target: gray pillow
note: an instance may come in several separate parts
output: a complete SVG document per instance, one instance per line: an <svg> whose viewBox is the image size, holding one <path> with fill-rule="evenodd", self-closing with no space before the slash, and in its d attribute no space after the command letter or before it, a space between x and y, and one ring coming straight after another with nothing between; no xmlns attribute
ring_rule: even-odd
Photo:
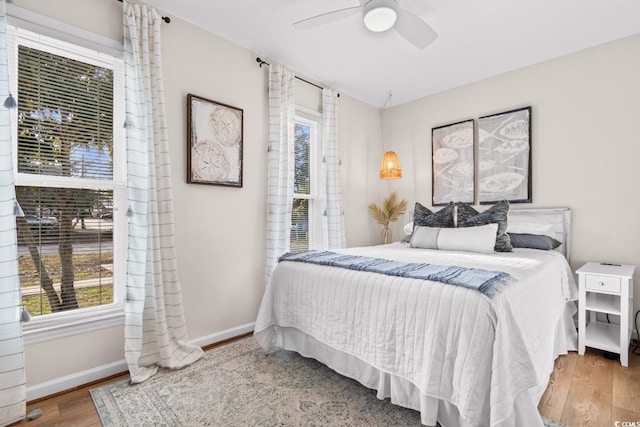
<svg viewBox="0 0 640 427"><path fill-rule="evenodd" d="M551 237L544 235L512 233L508 233L511 243L514 248L528 248L546 250L551 250L555 249L561 245L561 242Z"/></svg>
<svg viewBox="0 0 640 427"><path fill-rule="evenodd" d="M414 210L413 225L414 223L414 231L416 226L422 226L446 228L450 228L454 227L454 219L453 215L454 209L454 205L452 201L445 207L434 213L430 210L419 203L416 202Z"/></svg>
<svg viewBox="0 0 640 427"><path fill-rule="evenodd" d="M466 227L484 225L492 223L498 224L497 236L496 237L495 251L500 252L510 252L514 249L511 244L509 236L506 232L507 226L507 217L509 209L509 205L508 201L500 201L490 208L480 213L470 206L463 204L456 204L457 208L457 227Z"/></svg>

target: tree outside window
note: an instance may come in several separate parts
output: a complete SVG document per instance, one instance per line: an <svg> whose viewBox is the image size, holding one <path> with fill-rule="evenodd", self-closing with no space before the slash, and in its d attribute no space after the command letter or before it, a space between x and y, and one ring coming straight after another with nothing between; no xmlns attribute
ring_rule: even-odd
<svg viewBox="0 0 640 427"><path fill-rule="evenodd" d="M113 299L113 282L114 130L114 70L109 68L26 45L19 45L17 51L18 110L17 115L17 164L16 195L25 216L18 218L19 265L23 303L33 315L39 315L111 303Z"/></svg>
<svg viewBox="0 0 640 427"><path fill-rule="evenodd" d="M295 119L294 138L294 197L292 203L292 215L290 241L291 251L298 252L312 249L317 246L321 237L316 234L319 230L319 226L321 219L321 212L319 212L317 176L319 170L318 161L321 157L320 153L321 143L321 116L316 113L299 110Z"/></svg>

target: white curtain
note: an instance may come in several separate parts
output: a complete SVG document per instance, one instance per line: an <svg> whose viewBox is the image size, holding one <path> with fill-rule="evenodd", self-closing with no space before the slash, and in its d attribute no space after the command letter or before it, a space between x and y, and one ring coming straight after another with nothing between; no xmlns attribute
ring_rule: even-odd
<svg viewBox="0 0 640 427"><path fill-rule="evenodd" d="M334 90L325 88L322 93L323 119L324 156L323 161L324 173L322 178L325 185L323 190L325 206L324 212L325 218L323 230L323 241L326 250L344 248L346 244L342 195L341 169L341 163L338 139L338 93Z"/></svg>
<svg viewBox="0 0 640 427"><path fill-rule="evenodd" d="M26 411L26 386L24 364L24 351L20 319L21 305L19 289L18 258L15 215L16 205L13 170L10 113L5 107L0 105L0 425L4 426L24 418ZM9 93L6 24L6 4L4 0L0 0L0 102L4 102Z"/></svg>
<svg viewBox="0 0 640 427"><path fill-rule="evenodd" d="M202 348L189 344L183 309L180 283L178 278L174 234L173 199L171 181L169 152L161 68L160 17L155 10L142 5L134 5L124 2L124 9L126 130L129 233L125 311L125 354L133 383L141 382L153 375L159 367L180 368L195 362L203 355Z"/></svg>
<svg viewBox="0 0 640 427"><path fill-rule="evenodd" d="M279 64L272 63L269 67L269 112L268 183L268 213L267 236L266 273L267 284L269 282L272 271L276 264L279 257L290 249L290 237L294 179L294 128L295 106L295 77L293 73Z"/></svg>

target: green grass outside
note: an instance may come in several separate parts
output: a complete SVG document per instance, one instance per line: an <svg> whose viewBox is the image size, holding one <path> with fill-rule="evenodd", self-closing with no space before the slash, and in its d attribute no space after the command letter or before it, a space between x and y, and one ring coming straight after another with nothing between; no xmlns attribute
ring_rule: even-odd
<svg viewBox="0 0 640 427"><path fill-rule="evenodd" d="M87 308L105 304L109 304L113 302L113 289L112 284L100 287L81 288L76 290L76 295L80 308ZM44 293L40 293L42 294L25 296L22 299L23 304L33 316L43 315L51 313L50 305L48 299Z"/></svg>
<svg viewBox="0 0 640 427"><path fill-rule="evenodd" d="M75 282L83 280L112 277L112 272L100 266L104 264L113 264L112 253L103 253L101 254L73 254L74 276ZM76 289L76 297L80 308L84 308L113 303L113 285L99 286ZM21 287L40 286L40 278L30 255L20 255L19 260ZM47 297L44 292L34 295L26 295L22 297L23 304L33 316L51 313L50 305ZM53 282L61 283L61 267L59 254L46 254L41 256L41 260Z"/></svg>
<svg viewBox="0 0 640 427"><path fill-rule="evenodd" d="M112 272L101 267L102 264L113 264L113 258L112 253L104 253L100 254L73 254L74 276L75 281L105 277L112 277ZM30 255L21 255L19 258L19 266L21 287L32 286L40 286L40 281L39 276L32 259ZM59 254L46 254L41 256L41 261L54 283L60 283L61 279L61 266Z"/></svg>

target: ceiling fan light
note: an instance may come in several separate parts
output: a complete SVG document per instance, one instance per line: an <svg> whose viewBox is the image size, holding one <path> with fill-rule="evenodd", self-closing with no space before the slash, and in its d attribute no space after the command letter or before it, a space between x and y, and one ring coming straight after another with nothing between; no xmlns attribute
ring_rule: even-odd
<svg viewBox="0 0 640 427"><path fill-rule="evenodd" d="M367 29L373 32L383 32L393 27L397 18L397 4L395 0L371 0L363 7L363 17L364 23Z"/></svg>
<svg viewBox="0 0 640 427"><path fill-rule="evenodd" d="M370 31L375 32L381 32L385 31L389 29L394 25L397 15L394 10L389 8L381 7L372 10L364 16L364 21L365 25Z"/></svg>

